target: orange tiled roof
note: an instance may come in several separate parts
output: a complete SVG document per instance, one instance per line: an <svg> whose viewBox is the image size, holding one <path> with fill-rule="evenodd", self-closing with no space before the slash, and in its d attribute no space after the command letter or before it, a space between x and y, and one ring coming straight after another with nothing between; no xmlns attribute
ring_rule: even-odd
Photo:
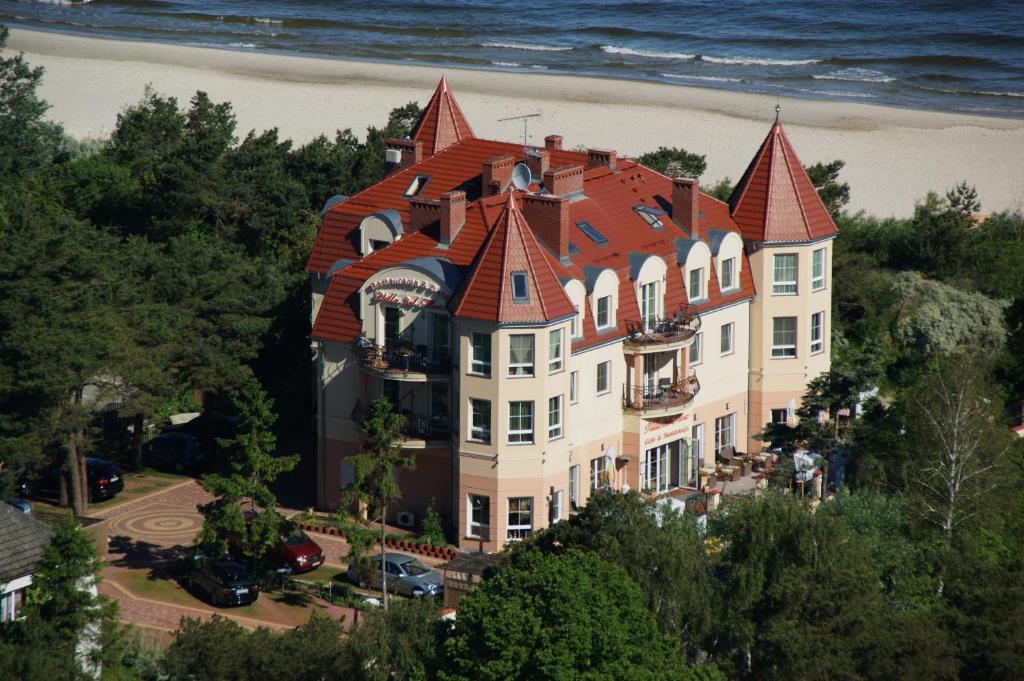
<svg viewBox="0 0 1024 681"><path fill-rule="evenodd" d="M460 141L475 137L471 127L448 88L446 77L442 78L434 94L417 123L411 136L413 140L422 141L425 155L433 155Z"/></svg>
<svg viewBox="0 0 1024 681"><path fill-rule="evenodd" d="M568 317L575 313L575 308L565 292L524 217L516 205L514 191L507 194L503 211L474 265L469 278L451 308L454 316L507 324L547 322ZM524 301L513 300L511 276L513 272L525 273L527 293Z"/></svg>
<svg viewBox="0 0 1024 681"><path fill-rule="evenodd" d="M789 242L810 241L834 235L837 229L791 145L780 123L776 121L730 198L731 213L746 239L765 242Z"/></svg>

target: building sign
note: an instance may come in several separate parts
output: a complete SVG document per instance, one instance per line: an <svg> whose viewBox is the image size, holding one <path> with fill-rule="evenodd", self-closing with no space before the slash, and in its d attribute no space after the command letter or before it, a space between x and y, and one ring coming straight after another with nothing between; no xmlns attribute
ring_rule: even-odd
<svg viewBox="0 0 1024 681"><path fill-rule="evenodd" d="M677 440L681 438L689 438L691 434L691 415L687 412L671 418L659 421L651 420L644 420L644 426L643 431L645 448Z"/></svg>
<svg viewBox="0 0 1024 681"><path fill-rule="evenodd" d="M432 307L442 307L448 297L437 284L417 279L404 277L394 277L381 279L367 284L364 288L364 292L372 294L371 302L377 304L381 303L413 309L418 309Z"/></svg>

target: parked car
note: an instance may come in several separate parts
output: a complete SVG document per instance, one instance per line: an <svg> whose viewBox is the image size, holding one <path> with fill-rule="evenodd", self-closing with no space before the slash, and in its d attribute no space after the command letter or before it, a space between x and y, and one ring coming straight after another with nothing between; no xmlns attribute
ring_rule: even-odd
<svg viewBox="0 0 1024 681"><path fill-rule="evenodd" d="M389 591L412 597L440 597L443 592L443 579L439 574L431 570L415 557L396 553L385 553L385 564ZM370 557L371 567L368 574L361 574L356 563L350 563L348 571L348 579L362 588L381 588L381 559L379 555Z"/></svg>
<svg viewBox="0 0 1024 681"><path fill-rule="evenodd" d="M148 465L158 468L173 470L177 472L196 471L201 469L208 459L206 452L201 448L197 439L190 434L178 431L169 431L162 433L143 445L143 458Z"/></svg>
<svg viewBox="0 0 1024 681"><path fill-rule="evenodd" d="M123 491L124 485L122 473L116 464L104 459L93 457L86 457L88 501L93 502L111 498ZM54 461L40 471L36 479L23 479L22 484L22 495L27 496L40 496L58 497L60 492L62 465L59 461Z"/></svg>
<svg viewBox="0 0 1024 681"><path fill-rule="evenodd" d="M266 555L267 560L274 569L289 574L306 572L311 571L321 566L324 561L323 549L299 527L291 523L285 523L282 527L279 541ZM237 555L238 536L228 535L227 540L229 548Z"/></svg>
<svg viewBox="0 0 1024 681"><path fill-rule="evenodd" d="M211 604L220 607L248 605L254 603L258 598L260 589L256 579L239 563L227 561L203 561L188 575L187 580L193 591L204 594Z"/></svg>

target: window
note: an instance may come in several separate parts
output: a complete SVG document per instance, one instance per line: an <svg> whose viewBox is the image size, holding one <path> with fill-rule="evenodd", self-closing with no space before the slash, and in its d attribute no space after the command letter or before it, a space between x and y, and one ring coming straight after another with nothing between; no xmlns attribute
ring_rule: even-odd
<svg viewBox="0 0 1024 681"><path fill-rule="evenodd" d="M510 349L509 372L509 376L534 376L534 335L530 334L510 335Z"/></svg>
<svg viewBox="0 0 1024 681"><path fill-rule="evenodd" d="M400 338L400 324L402 313L400 309L393 307L384 307L384 333L385 345L389 345L397 342Z"/></svg>
<svg viewBox="0 0 1024 681"><path fill-rule="evenodd" d="M822 352L823 348L823 340L824 312L813 313L811 317L810 342L810 351L812 354Z"/></svg>
<svg viewBox="0 0 1024 681"><path fill-rule="evenodd" d="M560 395L548 399L548 438L549 440L558 438L562 436L562 396Z"/></svg>
<svg viewBox="0 0 1024 681"><path fill-rule="evenodd" d="M579 500L579 465L572 465L569 470L569 499L571 508L574 509L578 506Z"/></svg>
<svg viewBox="0 0 1024 681"><path fill-rule="evenodd" d="M512 541L517 541L526 537L532 529L532 513L533 497L509 497L508 502L507 535L507 540Z"/></svg>
<svg viewBox="0 0 1024 681"><path fill-rule="evenodd" d="M24 599L25 589L16 589L0 596L0 623L12 621L18 617Z"/></svg>
<svg viewBox="0 0 1024 681"><path fill-rule="evenodd" d="M667 213L663 210L649 207L644 205L641 205L634 208L638 215L654 229L658 231L663 230L664 224L660 218Z"/></svg>
<svg viewBox="0 0 1024 681"><path fill-rule="evenodd" d="M797 322L797 317L777 317L773 319L773 340L771 354L772 358L793 358L797 357L796 346Z"/></svg>
<svg viewBox="0 0 1024 681"><path fill-rule="evenodd" d="M734 349L733 343L734 339L734 323L729 323L721 326L720 351L722 356L728 355L733 353Z"/></svg>
<svg viewBox="0 0 1024 681"><path fill-rule="evenodd" d="M489 497L480 495L468 494L468 506L469 516L467 530L467 535L476 538L487 538L489 534L490 506L490 501Z"/></svg>
<svg viewBox="0 0 1024 681"><path fill-rule="evenodd" d="M640 482L642 490L660 493L668 490L669 446L663 445L646 451L641 461Z"/></svg>
<svg viewBox="0 0 1024 681"><path fill-rule="evenodd" d="M798 256L795 254L782 254L774 256L773 283L773 294L797 294L797 261Z"/></svg>
<svg viewBox="0 0 1024 681"><path fill-rule="evenodd" d="M418 196L424 189L430 178L428 175L417 174L409 184L404 195L405 198Z"/></svg>
<svg viewBox="0 0 1024 681"><path fill-rule="evenodd" d="M512 300L518 302L523 302L528 301L527 278L526 272L520 271L511 272Z"/></svg>
<svg viewBox="0 0 1024 681"><path fill-rule="evenodd" d="M693 450L693 458L696 467L700 467L704 465L704 424L697 424L692 427L691 432L691 439Z"/></svg>
<svg viewBox="0 0 1024 681"><path fill-rule="evenodd" d="M578 371L574 371L570 373L570 404L574 404L577 402L578 388Z"/></svg>
<svg viewBox="0 0 1024 681"><path fill-rule="evenodd" d="M551 495L549 503L549 527L553 526L562 518L562 490L556 490Z"/></svg>
<svg viewBox="0 0 1024 681"><path fill-rule="evenodd" d="M560 371L563 367L563 360L562 337L563 333L561 329L557 329L549 331L549 372L553 372Z"/></svg>
<svg viewBox="0 0 1024 681"><path fill-rule="evenodd" d="M694 337L689 349L689 356L688 358L690 366L700 364L702 360L702 333L698 332Z"/></svg>
<svg viewBox="0 0 1024 681"><path fill-rule="evenodd" d="M580 326L579 321L579 311L571 318L570 323L570 337L573 339L580 337L579 330Z"/></svg>
<svg viewBox="0 0 1024 681"><path fill-rule="evenodd" d="M721 264L721 289L724 291L736 288L736 270L735 266L736 262L736 258L729 258L723 260Z"/></svg>
<svg viewBox="0 0 1024 681"><path fill-rule="evenodd" d="M607 245L607 239L588 222L584 220L580 220L576 222L577 227L590 239L598 246L602 247Z"/></svg>
<svg viewBox="0 0 1024 681"><path fill-rule="evenodd" d="M784 408L780 408L776 409L771 409L771 422L774 424L785 424L788 419L788 409Z"/></svg>
<svg viewBox="0 0 1024 681"><path fill-rule="evenodd" d="M608 486L607 471L607 462L605 457L601 456L591 460L590 465L590 487L591 491L602 489Z"/></svg>
<svg viewBox="0 0 1024 681"><path fill-rule="evenodd" d="M384 240L370 239L369 244L370 252L375 252L380 250L388 246L391 242Z"/></svg>
<svg viewBox="0 0 1024 681"><path fill-rule="evenodd" d="M736 414L734 413L720 418L716 418L715 425L715 454L719 454L724 447L735 447L735 420Z"/></svg>
<svg viewBox="0 0 1024 681"><path fill-rule="evenodd" d="M604 296L597 299L597 310L596 321L598 329L606 328L612 325L611 304L612 300L611 296Z"/></svg>
<svg viewBox="0 0 1024 681"><path fill-rule="evenodd" d="M641 312L643 323L646 329L650 330L657 324L657 283L650 283L641 286Z"/></svg>
<svg viewBox="0 0 1024 681"><path fill-rule="evenodd" d="M533 411L534 403L530 401L514 401L509 403L509 417L508 442L513 444L533 442Z"/></svg>
<svg viewBox="0 0 1024 681"><path fill-rule="evenodd" d="M431 402L430 416L433 420L447 424L449 417L449 387L447 382L431 382L430 396Z"/></svg>
<svg viewBox="0 0 1024 681"><path fill-rule="evenodd" d="M431 331L431 357L433 361L440 363L447 363L449 356L449 320L447 315L435 313L430 313Z"/></svg>
<svg viewBox="0 0 1024 681"><path fill-rule="evenodd" d="M491 438L491 404L489 400L474 399L470 399L471 418L471 422L469 439L486 444L490 444Z"/></svg>
<svg viewBox="0 0 1024 681"><path fill-rule="evenodd" d="M812 259L812 277L811 286L813 291L822 290L825 286L825 248L813 250Z"/></svg>
<svg viewBox="0 0 1024 681"><path fill-rule="evenodd" d="M472 349L471 373L486 376L490 376L491 372L491 335L478 332L473 332L471 337Z"/></svg>
<svg viewBox="0 0 1024 681"><path fill-rule="evenodd" d="M704 277L703 272L703 268L695 268L689 272L689 280L688 297L691 302L704 298L703 285Z"/></svg>
<svg viewBox="0 0 1024 681"><path fill-rule="evenodd" d="M400 409L401 394L401 387L399 382L390 380L382 380L382 396L386 397L394 410L397 411Z"/></svg>
<svg viewBox="0 0 1024 681"><path fill-rule="evenodd" d="M599 395L610 391L610 361L608 361L597 364L596 390Z"/></svg>

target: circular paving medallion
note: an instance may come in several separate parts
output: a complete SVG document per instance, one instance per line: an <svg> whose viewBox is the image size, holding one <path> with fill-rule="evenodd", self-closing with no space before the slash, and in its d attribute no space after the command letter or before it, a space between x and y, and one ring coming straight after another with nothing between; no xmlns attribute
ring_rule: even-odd
<svg viewBox="0 0 1024 681"><path fill-rule="evenodd" d="M189 537L199 530L202 524L202 517L195 513L184 512L177 510L165 509L167 510L152 510L129 513L115 519L110 522L111 531L132 536L153 539L167 539Z"/></svg>

